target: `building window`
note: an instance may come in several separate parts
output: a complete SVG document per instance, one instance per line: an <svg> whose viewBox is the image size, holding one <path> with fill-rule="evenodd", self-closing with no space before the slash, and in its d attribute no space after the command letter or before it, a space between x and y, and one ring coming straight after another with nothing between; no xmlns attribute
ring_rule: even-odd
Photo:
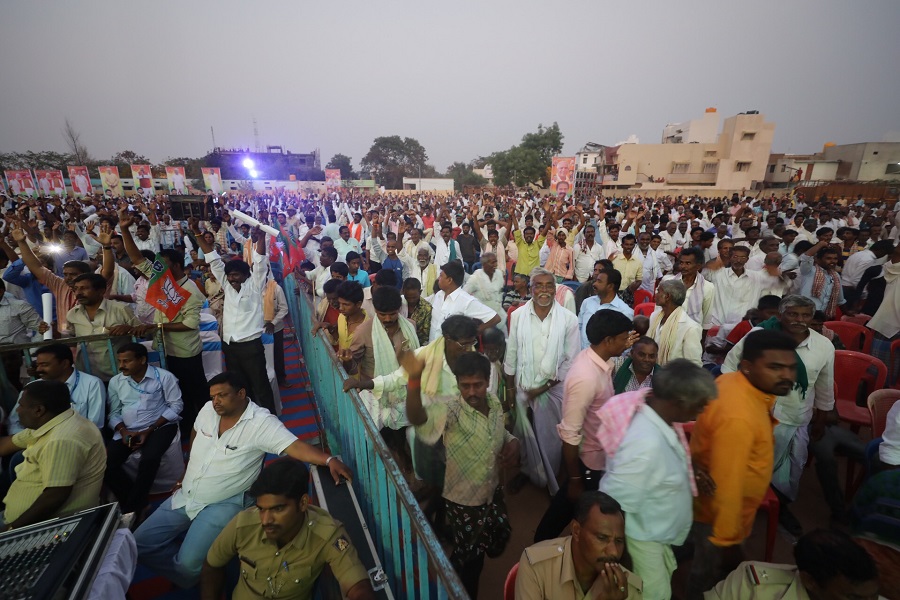
<svg viewBox="0 0 900 600"><path fill-rule="evenodd" d="M753 141L755 137L755 132L743 132L742 136L741 141Z"/></svg>
<svg viewBox="0 0 900 600"><path fill-rule="evenodd" d="M717 151L713 150L706 150L704 156L707 157L716 157L717 153Z"/></svg>
<svg viewBox="0 0 900 600"><path fill-rule="evenodd" d="M690 163L673 163L672 168L672 174L684 174L689 172Z"/></svg>
<svg viewBox="0 0 900 600"><path fill-rule="evenodd" d="M735 163L735 171L742 172L749 171L751 162L740 161Z"/></svg>
<svg viewBox="0 0 900 600"><path fill-rule="evenodd" d="M782 173L786 172L787 168L787 165L782 163L780 171Z"/></svg>
<svg viewBox="0 0 900 600"><path fill-rule="evenodd" d="M886 175L890 174L894 175L896 174L900 174L900 163L888 163L886 166L885 173Z"/></svg>
<svg viewBox="0 0 900 600"><path fill-rule="evenodd" d="M624 171L630 171L632 170L631 166L625 166L624 169Z"/></svg>
<svg viewBox="0 0 900 600"><path fill-rule="evenodd" d="M714 162L707 162L703 164L703 174L713 174L717 173L718 167L718 163Z"/></svg>
<svg viewBox="0 0 900 600"><path fill-rule="evenodd" d="M586 156L584 156L583 159L582 164L585 165L587 164L588 157Z"/></svg>
<svg viewBox="0 0 900 600"><path fill-rule="evenodd" d="M774 174L775 172L776 165L774 164L770 165L769 166L768 172L771 174Z"/></svg>

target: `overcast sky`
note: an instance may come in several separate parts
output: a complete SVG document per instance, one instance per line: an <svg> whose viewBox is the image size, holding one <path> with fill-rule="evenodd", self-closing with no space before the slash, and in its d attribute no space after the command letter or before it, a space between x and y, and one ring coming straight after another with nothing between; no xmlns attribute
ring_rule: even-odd
<svg viewBox="0 0 900 600"><path fill-rule="evenodd" d="M754 108L776 123L773 151L802 153L820 150L824 142L878 141L900 130L900 2L893 0L618 1L455 0L440 3L429 0L205 0L137 2L107 0L10 0L3 3L0 38L0 151L66 149L60 131L67 116L82 133L84 143L96 158L130 148L157 162L176 156L201 156L211 148L210 125L218 146L254 146L253 117L258 121L260 145L279 144L297 153L321 149L323 165L335 152L350 155L357 166L376 136L399 134L419 139L437 169L517 144L524 132L557 120L565 136L565 154L571 155L587 141L612 144L634 133L645 143L658 143L663 125L699 117L707 106L716 106L723 117Z"/></svg>

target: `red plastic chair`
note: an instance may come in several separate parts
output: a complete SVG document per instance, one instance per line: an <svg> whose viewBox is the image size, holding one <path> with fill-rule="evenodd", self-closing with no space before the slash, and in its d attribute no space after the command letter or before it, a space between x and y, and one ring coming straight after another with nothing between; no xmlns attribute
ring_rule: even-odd
<svg viewBox="0 0 900 600"><path fill-rule="evenodd" d="M895 353L900 347L900 339L891 342L890 346L889 367L889 383L896 389L900 380L896 377L897 373L895 359Z"/></svg>
<svg viewBox="0 0 900 600"><path fill-rule="evenodd" d="M780 503L774 491L769 486L758 510L765 510L767 514L767 531L766 536L765 559L768 563L772 561L779 522ZM689 441L696 422L692 421L681 424L686 437Z"/></svg>
<svg viewBox="0 0 900 600"><path fill-rule="evenodd" d="M860 324L844 321L826 321L823 326L835 333L840 339L848 351L849 350L871 354L872 345L874 341L874 332Z"/></svg>
<svg viewBox="0 0 900 600"><path fill-rule="evenodd" d="M514 311L524 305L521 304L515 304L510 306L507 310L507 331L511 330L510 329L511 321L511 316Z"/></svg>
<svg viewBox="0 0 900 600"><path fill-rule="evenodd" d="M851 431L858 432L861 427L872 427L872 420L867 406L860 406L856 400L860 392L860 383L866 383L866 388L863 396L867 398L871 393L884 387L887 376L887 367L879 360L863 353L846 350L835 350L835 403L840 419L850 424Z"/></svg>
<svg viewBox="0 0 900 600"><path fill-rule="evenodd" d="M634 310L635 315L642 315L648 317L652 314L656 307L655 303L649 302L644 303L636 304Z"/></svg>
<svg viewBox="0 0 900 600"><path fill-rule="evenodd" d="M504 586L504 600L515 600L515 586L519 564L518 562L513 565L508 574Z"/></svg>
<svg viewBox="0 0 900 600"><path fill-rule="evenodd" d="M886 427L888 413L896 401L900 400L900 390L894 389L883 389L874 391L868 398L867 403L870 414L872 424L873 438L882 437Z"/></svg>
<svg viewBox="0 0 900 600"><path fill-rule="evenodd" d="M841 321L854 323L865 326L872 317L870 315L860 314L855 315L845 315L841 317Z"/></svg>
<svg viewBox="0 0 900 600"><path fill-rule="evenodd" d="M633 294L634 298L634 302L635 306L645 303L654 303L654 294L646 290L638 289Z"/></svg>

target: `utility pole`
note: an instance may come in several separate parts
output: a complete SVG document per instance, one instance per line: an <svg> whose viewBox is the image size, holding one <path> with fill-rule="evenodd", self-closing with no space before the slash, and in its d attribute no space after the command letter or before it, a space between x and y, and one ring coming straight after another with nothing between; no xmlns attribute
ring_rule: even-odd
<svg viewBox="0 0 900 600"><path fill-rule="evenodd" d="M215 141L214 132L213 126L210 126L211 135L212 141L212 146L214 152L216 149L216 145Z"/></svg>
<svg viewBox="0 0 900 600"><path fill-rule="evenodd" d="M260 152L259 136L258 129L257 121L254 115L253 120L253 129L255 144L255 150L257 153Z"/></svg>

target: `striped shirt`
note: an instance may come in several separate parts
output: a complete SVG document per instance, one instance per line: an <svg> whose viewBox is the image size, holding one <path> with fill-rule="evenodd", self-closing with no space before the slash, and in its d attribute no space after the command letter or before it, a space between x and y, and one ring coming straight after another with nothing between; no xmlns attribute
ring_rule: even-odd
<svg viewBox="0 0 900 600"><path fill-rule="evenodd" d="M93 423L69 409L55 417L36 430L27 429L13 436L12 443L19 448L24 448L24 462L16 468L16 477L4 501L6 505L5 522L10 523L17 519L35 503L45 488L60 487L72 487L72 491L59 511L47 518L65 515L97 506L106 464L106 453L99 429Z"/></svg>

